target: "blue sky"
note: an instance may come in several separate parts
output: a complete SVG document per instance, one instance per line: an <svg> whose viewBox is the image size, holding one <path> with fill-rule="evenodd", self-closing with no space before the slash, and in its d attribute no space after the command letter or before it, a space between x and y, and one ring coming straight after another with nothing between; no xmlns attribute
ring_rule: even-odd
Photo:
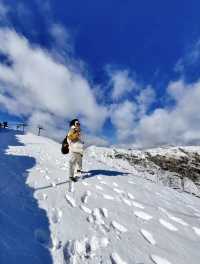
<svg viewBox="0 0 200 264"><path fill-rule="evenodd" d="M0 0L0 60L1 64L0 83L0 119L17 120L26 120L32 131L41 122L47 129L48 135L58 139L62 137L68 120L76 116L80 117L89 141L99 144L116 144L129 147L133 146L138 147L154 146L164 144L200 144L200 129L198 113L200 109L198 105L200 90L199 80L200 36L200 22L199 13L200 3L196 1L139 1L128 0L122 1L74 1L56 1L52 0L44 1L35 0L29 1Z"/></svg>

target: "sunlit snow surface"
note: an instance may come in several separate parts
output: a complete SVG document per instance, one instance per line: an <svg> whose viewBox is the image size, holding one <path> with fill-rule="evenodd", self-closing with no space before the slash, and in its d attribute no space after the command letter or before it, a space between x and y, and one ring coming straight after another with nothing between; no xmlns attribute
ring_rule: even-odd
<svg viewBox="0 0 200 264"><path fill-rule="evenodd" d="M116 167L113 161L109 164L99 160L95 154L96 148L91 147L84 153L83 170L89 172L84 174L82 179L69 188L68 177L68 155L64 156L60 153L60 145L49 139L35 136L31 134L16 136L14 132L0 133L0 146L1 152L0 163L1 167L0 228L0 264L27 263L44 263L69 264L73 263L116 264L154 264L189 264L199 264L200 254L200 199L188 194L178 192L163 186L154 184L141 178L134 169L129 173L124 169L119 169L119 163ZM100 154L104 156L104 148Z"/></svg>

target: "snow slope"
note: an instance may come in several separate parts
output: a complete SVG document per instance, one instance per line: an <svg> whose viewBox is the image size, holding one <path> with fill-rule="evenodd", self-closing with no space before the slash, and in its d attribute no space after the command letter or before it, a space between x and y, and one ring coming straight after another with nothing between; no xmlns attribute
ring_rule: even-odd
<svg viewBox="0 0 200 264"><path fill-rule="evenodd" d="M169 188L158 185L144 179L132 169L131 173L124 169L115 166L114 162L103 162L96 154L96 148L91 147L87 149L84 157L83 170L88 171L80 181L74 184L71 192L69 192L68 174L68 155L64 156L60 153L60 145L52 140L30 134L22 135L10 130L0 134L0 220L0 264L27 263L47 263L66 264L70 263L119 264L127 263L132 264L169 264L198 264L200 257L200 199L185 193L180 193Z"/></svg>
<svg viewBox="0 0 200 264"><path fill-rule="evenodd" d="M114 166L117 169L122 169L130 173L149 180L153 182L161 184L165 186L171 187L194 195L200 197L200 146L184 146L171 147L167 146L158 148L141 150L133 150L110 148L101 148L92 146L88 152L88 155L106 164Z"/></svg>

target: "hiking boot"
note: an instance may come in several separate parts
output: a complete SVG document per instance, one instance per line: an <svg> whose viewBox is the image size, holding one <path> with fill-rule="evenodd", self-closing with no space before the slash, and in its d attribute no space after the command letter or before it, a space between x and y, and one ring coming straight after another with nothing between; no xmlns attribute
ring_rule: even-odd
<svg viewBox="0 0 200 264"><path fill-rule="evenodd" d="M77 182L78 180L78 178L76 177L69 177L71 181Z"/></svg>

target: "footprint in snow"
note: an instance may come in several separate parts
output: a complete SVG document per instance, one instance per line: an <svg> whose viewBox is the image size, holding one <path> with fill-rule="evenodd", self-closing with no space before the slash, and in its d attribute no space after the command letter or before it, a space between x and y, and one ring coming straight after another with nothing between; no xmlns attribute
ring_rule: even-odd
<svg viewBox="0 0 200 264"><path fill-rule="evenodd" d="M62 242L54 235L53 234L51 238L52 248L53 251L60 249L62 245Z"/></svg>
<svg viewBox="0 0 200 264"><path fill-rule="evenodd" d="M52 209L51 218L52 222L56 224L57 223L59 223L61 219L63 214L62 210L55 208Z"/></svg>
<svg viewBox="0 0 200 264"><path fill-rule="evenodd" d="M66 264L70 263L74 263L75 259L80 252L81 250L81 254L83 254L84 248L79 245L78 241L74 240L70 240L64 245L63 250L64 263Z"/></svg>
<svg viewBox="0 0 200 264"><path fill-rule="evenodd" d="M102 212L99 208L95 208L92 210L92 215L95 222L97 222L95 223L99 225L104 224L104 221L102 217Z"/></svg>
<svg viewBox="0 0 200 264"><path fill-rule="evenodd" d="M108 185L107 184L105 181L101 180L100 183L104 185Z"/></svg>
<svg viewBox="0 0 200 264"><path fill-rule="evenodd" d="M113 186L118 187L118 184L114 182L113 181Z"/></svg>
<svg viewBox="0 0 200 264"><path fill-rule="evenodd" d="M115 252L113 253L112 253L110 257L111 261L112 264L127 264L127 262L123 261L119 255Z"/></svg>
<svg viewBox="0 0 200 264"><path fill-rule="evenodd" d="M144 206L141 204L137 202L133 201L132 200L132 205L135 207L142 209L144 209Z"/></svg>
<svg viewBox="0 0 200 264"><path fill-rule="evenodd" d="M200 213L200 210L191 205L188 205L186 206L194 210L195 212Z"/></svg>
<svg viewBox="0 0 200 264"><path fill-rule="evenodd" d="M92 213L92 210L85 206L81 205L80 204L81 211L82 209L85 213L90 214Z"/></svg>
<svg viewBox="0 0 200 264"><path fill-rule="evenodd" d="M99 180L102 180L102 177L101 176L97 176L98 181Z"/></svg>
<svg viewBox="0 0 200 264"><path fill-rule="evenodd" d="M89 183L88 183L84 181L82 181L82 184L85 186L89 186Z"/></svg>
<svg viewBox="0 0 200 264"><path fill-rule="evenodd" d="M137 217L147 221L151 220L153 217L150 215L142 211L135 211L134 213L136 217L137 215Z"/></svg>
<svg viewBox="0 0 200 264"><path fill-rule="evenodd" d="M140 231L142 235L150 244L155 245L156 243L155 239L154 239L152 234L146 230L145 229L141 229Z"/></svg>
<svg viewBox="0 0 200 264"><path fill-rule="evenodd" d="M168 214L167 210L161 207L158 207L159 210L166 214Z"/></svg>
<svg viewBox="0 0 200 264"><path fill-rule="evenodd" d="M200 214L198 213L194 213L195 216L200 217Z"/></svg>
<svg viewBox="0 0 200 264"><path fill-rule="evenodd" d="M63 248L63 252L64 262L65 264L74 263L88 263L87 259L92 259L96 254L96 250L97 252L100 248L104 248L108 246L109 242L110 241L106 238L108 237L97 238L96 236L92 236L91 238L85 237L83 239L77 240L71 240L67 241Z"/></svg>
<svg viewBox="0 0 200 264"><path fill-rule="evenodd" d="M180 218L174 216L169 213L168 212L167 210L161 207L158 207L159 210L166 214L169 219L184 226L188 226L189 224L184 221Z"/></svg>
<svg viewBox="0 0 200 264"><path fill-rule="evenodd" d="M134 200L135 198L131 193L127 193L128 198Z"/></svg>
<svg viewBox="0 0 200 264"><path fill-rule="evenodd" d="M128 181L128 183L135 185L136 183L132 181Z"/></svg>
<svg viewBox="0 0 200 264"><path fill-rule="evenodd" d="M161 257L156 255L152 255L150 256L152 260L155 264L171 264L171 262L170 262L164 258Z"/></svg>
<svg viewBox="0 0 200 264"><path fill-rule="evenodd" d="M169 217L169 219L173 220L175 222L180 224L184 226L188 226L190 225L181 219L182 218L175 217L172 215L167 216Z"/></svg>
<svg viewBox="0 0 200 264"><path fill-rule="evenodd" d="M114 197L106 194L103 194L103 197L108 200L114 200Z"/></svg>
<svg viewBox="0 0 200 264"><path fill-rule="evenodd" d="M163 195L158 192L154 193L158 196L163 197Z"/></svg>
<svg viewBox="0 0 200 264"><path fill-rule="evenodd" d="M128 231L124 226L115 221L112 221L111 224L112 227L117 231L121 233L124 233Z"/></svg>
<svg viewBox="0 0 200 264"><path fill-rule="evenodd" d="M99 208L100 212L104 218L107 218L108 216L108 210L105 208L100 208L100 210Z"/></svg>
<svg viewBox="0 0 200 264"><path fill-rule="evenodd" d="M87 217L87 220L89 223L94 223L94 220L93 217L90 215ZM80 208L83 209L83 208ZM81 206L82 207L82 206Z"/></svg>
<svg viewBox="0 0 200 264"><path fill-rule="evenodd" d="M68 195L66 194L65 196L66 200L71 207L76 207L76 203L74 199Z"/></svg>
<svg viewBox="0 0 200 264"><path fill-rule="evenodd" d="M91 211L89 208L90 211L85 211L91 214L87 217L87 221L90 223L94 224L95 228L101 229L100 230L104 233L109 232L110 230L109 226L106 224L105 223L103 218L107 218L108 216L108 210L105 208L95 208ZM82 205L82 208L84 211L85 207L84 209Z"/></svg>
<svg viewBox="0 0 200 264"><path fill-rule="evenodd" d="M97 188L95 189L102 190L104 189L100 186L98 185L94 186Z"/></svg>
<svg viewBox="0 0 200 264"><path fill-rule="evenodd" d="M163 219L159 219L160 224L164 226L166 228L171 231L178 231L178 230L175 226L168 222Z"/></svg>
<svg viewBox="0 0 200 264"><path fill-rule="evenodd" d="M200 228L194 227L192 227L192 228L196 234L196 235L200 236Z"/></svg>
<svg viewBox="0 0 200 264"><path fill-rule="evenodd" d="M96 208L93 210L94 214L93 212L93 217L94 215L96 219L96 213L97 215L98 213L98 217L97 218L101 216L100 215L104 217L105 218L109 217L108 216L108 210L105 208ZM84 211L88 213L92 213L92 211L90 209L82 205L81 206L82 210L84 207Z"/></svg>
<svg viewBox="0 0 200 264"><path fill-rule="evenodd" d="M123 202L129 206L132 206L132 204L130 200L123 198L122 197Z"/></svg>
<svg viewBox="0 0 200 264"><path fill-rule="evenodd" d="M113 189L116 193L121 194L125 193L124 192L124 191L120 189L115 188Z"/></svg>
<svg viewBox="0 0 200 264"><path fill-rule="evenodd" d="M102 237L104 238L101 238L100 242L100 246L104 248L108 246L109 242L109 239L106 237Z"/></svg>
<svg viewBox="0 0 200 264"><path fill-rule="evenodd" d="M68 170L68 168L64 167L59 168L62 170Z"/></svg>
<svg viewBox="0 0 200 264"><path fill-rule="evenodd" d="M82 203L87 203L88 202L88 198L91 194L91 192L90 191L86 191L82 197L81 198Z"/></svg>

